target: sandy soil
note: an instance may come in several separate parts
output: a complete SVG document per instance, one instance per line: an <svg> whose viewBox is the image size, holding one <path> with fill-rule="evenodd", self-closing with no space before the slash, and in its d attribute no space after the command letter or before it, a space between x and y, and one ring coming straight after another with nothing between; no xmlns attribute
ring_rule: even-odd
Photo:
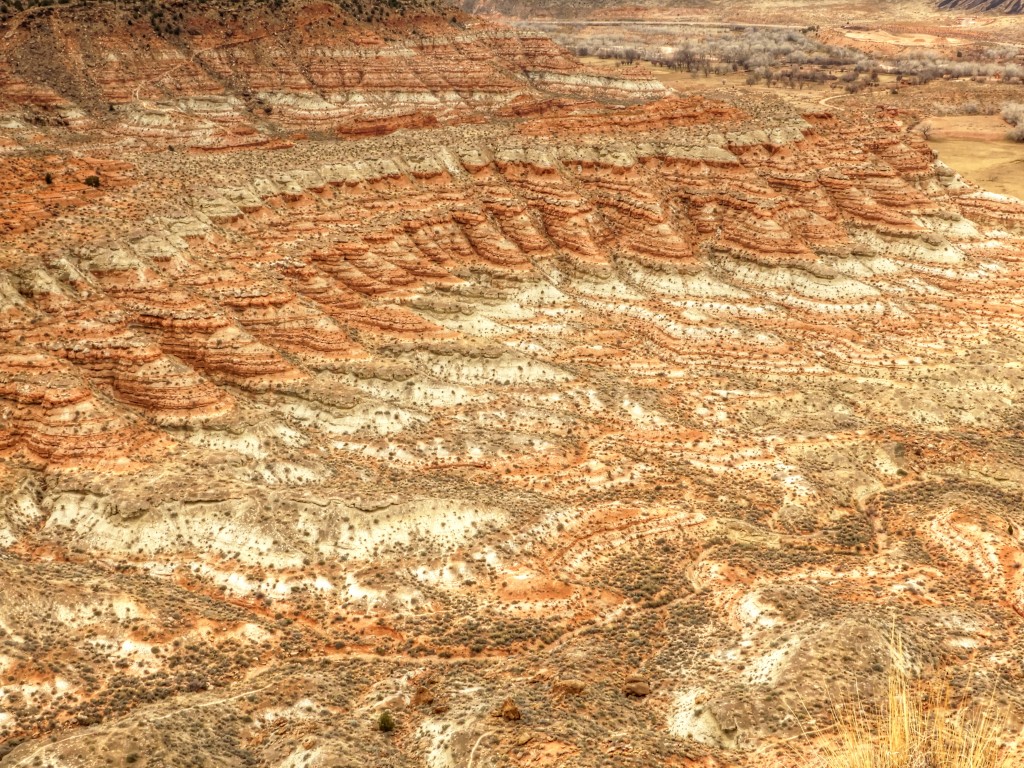
<svg viewBox="0 0 1024 768"><path fill-rule="evenodd" d="M695 77L690 73L659 66L643 61L626 66L613 59L604 59L592 56L581 58L587 66L610 71L641 70L649 73L664 84L680 92L694 92L705 91L726 86L745 86L746 73L733 73L724 76L714 75L707 77L699 75Z"/></svg>
<svg viewBox="0 0 1024 768"><path fill-rule="evenodd" d="M997 115L977 116L952 116L931 118L932 130L930 144L939 154L941 160L972 182L990 191L1024 199L1024 145L1006 140L1007 126Z"/></svg>
<svg viewBox="0 0 1024 768"><path fill-rule="evenodd" d="M805 83L803 88L792 89L778 85L770 87L763 84L749 86L746 82L748 72L738 72L725 75L711 75L707 77L680 70L659 66L643 61L623 66L617 60L586 57L582 59L588 66L614 71L618 70L643 69L665 85L682 94L701 93L723 89L742 89L746 92L755 93L770 93L799 107L806 108L820 103L823 98L840 95L847 96L843 90L828 83Z"/></svg>
<svg viewBox="0 0 1024 768"><path fill-rule="evenodd" d="M1004 140L1009 127L998 115L951 115L930 117L925 121L931 124L930 139L935 141L958 140L977 142L1000 142Z"/></svg>
<svg viewBox="0 0 1024 768"><path fill-rule="evenodd" d="M964 42L956 38L942 37L924 33L894 33L880 29L869 31L850 31L845 34L847 38L858 41L873 42L890 44L902 47L932 47L958 45Z"/></svg>

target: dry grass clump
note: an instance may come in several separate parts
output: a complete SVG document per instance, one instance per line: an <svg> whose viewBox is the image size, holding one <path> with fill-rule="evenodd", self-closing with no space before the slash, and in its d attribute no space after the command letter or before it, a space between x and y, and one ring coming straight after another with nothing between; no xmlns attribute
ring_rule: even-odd
<svg viewBox="0 0 1024 768"><path fill-rule="evenodd" d="M835 706L837 734L823 750L821 768L1009 768L1010 763L1003 737L1007 724L1007 712L991 706L970 706L957 709L952 704L948 682L940 681L923 685L910 677L902 643L897 636L892 646L893 658L884 702L876 709L866 708L858 702Z"/></svg>

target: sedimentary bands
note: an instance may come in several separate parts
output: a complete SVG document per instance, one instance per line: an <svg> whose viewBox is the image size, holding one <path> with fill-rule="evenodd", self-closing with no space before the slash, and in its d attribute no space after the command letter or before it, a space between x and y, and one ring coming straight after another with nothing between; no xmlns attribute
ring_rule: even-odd
<svg viewBox="0 0 1024 768"><path fill-rule="evenodd" d="M252 15L214 30L209 15L184 16L179 36L137 31L128 18L86 15L72 30L64 8L24 14L1 32L0 231L0 765L324 765L749 765L799 757L800 739L828 720L832 696L878 689L896 624L918 668L964 665L960 686L1020 704L1022 582L1020 418L1024 204L974 188L937 160L897 113L805 112L732 93L680 99L649 80L592 74L551 44L448 13L371 26L330 5L291 6L279 29ZM52 68L31 62L41 39L51 41ZM377 730L380 710L395 713L394 733Z"/></svg>
<svg viewBox="0 0 1024 768"><path fill-rule="evenodd" d="M71 11L53 7L33 8L11 20L0 41L0 117L13 129L29 130L31 125L53 125L135 139L205 148L254 147L268 144L268 135L291 129L331 136L360 136L454 122L483 122L499 108L522 109L537 96L532 84L539 81L548 92L643 98L665 91L657 81L619 78L581 71L574 58L542 36L522 36L463 17L391 13L386 24L363 24L335 4L324 2L281 11L264 4L233 9L182 3L157 13L142 6L89 1Z"/></svg>

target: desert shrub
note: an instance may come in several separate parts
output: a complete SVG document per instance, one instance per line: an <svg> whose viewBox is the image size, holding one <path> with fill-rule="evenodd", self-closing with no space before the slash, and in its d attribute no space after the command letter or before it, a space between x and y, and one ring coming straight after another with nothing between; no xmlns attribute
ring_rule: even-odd
<svg viewBox="0 0 1024 768"><path fill-rule="evenodd" d="M377 723L378 730L385 733L393 731L396 726L396 722L392 714L388 710L384 710L379 717Z"/></svg>
<svg viewBox="0 0 1024 768"><path fill-rule="evenodd" d="M1003 120L1012 126L1019 126L1024 124L1024 103L1008 103L1003 106L1000 115Z"/></svg>
<svg viewBox="0 0 1024 768"><path fill-rule="evenodd" d="M85 178L84 183L89 186L95 188L100 188L100 178L95 175L91 175Z"/></svg>
<svg viewBox="0 0 1024 768"><path fill-rule="evenodd" d="M1021 124L1010 130L1007 134L1007 138L1012 141L1017 142L1024 143L1024 124Z"/></svg>
<svg viewBox="0 0 1024 768"><path fill-rule="evenodd" d="M44 180L47 185L51 185L53 182L53 178L52 173L48 172L45 175Z"/></svg>

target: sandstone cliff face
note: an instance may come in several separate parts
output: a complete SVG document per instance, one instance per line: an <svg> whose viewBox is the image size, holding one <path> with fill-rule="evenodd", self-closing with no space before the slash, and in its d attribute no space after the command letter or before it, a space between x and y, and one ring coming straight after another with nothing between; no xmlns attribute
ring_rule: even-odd
<svg viewBox="0 0 1024 768"><path fill-rule="evenodd" d="M174 99L163 135L132 130L136 88L153 75L143 36L109 34L109 74L94 57L76 87L38 73L25 94L47 87L81 116L63 126L28 124L43 102L4 103L0 296L0 763L176 765L195 761L282 765L558 765L786 765L803 731L793 712L827 720L833 695L871 695L882 684L893 615L917 664L974 664L969 686L1002 691L1013 708L1023 703L1015 618L1024 613L1020 560L1022 456L1018 442L1024 204L967 185L890 116L795 112L770 100L638 98L637 81L597 82L551 46L487 26L451 31L448 19L418 20L403 32L341 24L327 6L289 11L325 24L210 51L198 44L150 99ZM424 67L327 65L358 48L361 58L408 56ZM246 111L250 94L318 94ZM190 134L212 93L230 108ZM59 13L24 20L15 36L46 23L60 31ZM375 730L380 709L396 713L394 738ZM5 59L23 83L31 75L14 46ZM356 138L351 126L397 128L402 130ZM491 717L511 697L521 718ZM456 76L466 103L445 101Z"/></svg>

